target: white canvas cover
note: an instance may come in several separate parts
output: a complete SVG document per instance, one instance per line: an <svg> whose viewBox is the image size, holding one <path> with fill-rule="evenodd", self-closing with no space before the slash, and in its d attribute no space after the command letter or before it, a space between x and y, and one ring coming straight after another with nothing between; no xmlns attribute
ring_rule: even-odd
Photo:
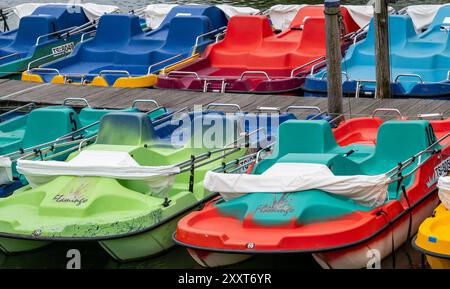
<svg viewBox="0 0 450 289"><path fill-rule="evenodd" d="M220 192L226 201L251 193L285 193L298 192L315 189L321 190L329 193L347 197L362 205L372 207L382 205L386 200L389 179L384 175L369 176L365 175L343 176L335 176L326 165L318 164L295 163L277 163L261 175L239 174L228 174L209 172L205 175L204 187L209 190L215 192Z"/></svg>
<svg viewBox="0 0 450 289"><path fill-rule="evenodd" d="M17 171L24 175L33 188L49 182L59 176L98 177L102 177L126 180L139 180L147 182L151 190L152 195L164 197L166 192L172 187L176 174L180 172L179 167L167 166L141 166L126 152L84 150L68 162L52 161L42 161L18 160L17 165Z"/></svg>
<svg viewBox="0 0 450 289"><path fill-rule="evenodd" d="M404 9L406 13L410 16L414 24L416 31L420 32L428 27L432 22L439 10L439 9L448 4L443 5L415 5L409 6Z"/></svg>
<svg viewBox="0 0 450 289"><path fill-rule="evenodd" d="M275 5L268 10L268 14L272 22L272 25L277 29L284 30L288 28L292 21L295 17L299 10L310 5ZM369 5L340 5L346 8L353 19L361 28L367 25L371 20L373 16L374 10L373 6ZM390 12L395 10L390 6Z"/></svg>
<svg viewBox="0 0 450 289"><path fill-rule="evenodd" d="M69 1L65 3L27 3L18 5L13 8L13 12L16 16L19 19L26 16L30 15L39 7L51 4L56 5L54 4L61 5L77 5L82 7L88 19L92 20L96 19L105 14L113 13L119 11L119 7L111 5L103 5L91 3L81 3L81 1Z"/></svg>
<svg viewBox="0 0 450 289"><path fill-rule="evenodd" d="M151 4L146 6L144 13L144 18L145 16L147 26L153 29L157 28L162 22L172 8L178 6L178 4ZM245 15L256 14L260 12L260 10L249 7L240 7L223 4L224 5L215 5L224 12L227 17L229 18L236 15ZM195 3L189 3L188 5L200 5Z"/></svg>
<svg viewBox="0 0 450 289"><path fill-rule="evenodd" d="M450 210L450 177L441 177L438 182L438 186L439 190L438 194L441 201L445 207L449 210Z"/></svg>
<svg viewBox="0 0 450 289"><path fill-rule="evenodd" d="M12 182L13 181L12 172L12 162L10 158L6 157L0 156L0 185L8 184Z"/></svg>

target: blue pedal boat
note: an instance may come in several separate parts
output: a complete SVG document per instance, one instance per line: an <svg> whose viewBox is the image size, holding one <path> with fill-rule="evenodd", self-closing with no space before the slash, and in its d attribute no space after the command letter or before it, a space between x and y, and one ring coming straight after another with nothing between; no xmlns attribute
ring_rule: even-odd
<svg viewBox="0 0 450 289"><path fill-rule="evenodd" d="M416 34L411 17L404 15L395 15L389 17L390 35L391 70L392 78L391 82L393 98L417 98L450 99L450 21L450 6L443 6L438 12L429 28L422 33ZM343 90L345 95L360 97L375 96L376 78L374 42L374 24L373 19L370 24L367 38L353 46L349 49L342 63L343 83ZM304 89L306 96L327 96L326 68L306 78Z"/></svg>
<svg viewBox="0 0 450 289"><path fill-rule="evenodd" d="M137 15L125 14L106 15L101 17L95 37L79 45L69 57L26 72L22 76L22 80L38 82L47 82L63 84L68 83L82 85L125 87L150 87L156 84L157 78L155 74L162 70L167 72L197 59L200 52L209 44L216 41L216 35L224 30L228 20L223 12L215 6L191 5L174 7L165 18L159 28L148 32L142 31L140 19Z"/></svg>
<svg viewBox="0 0 450 289"><path fill-rule="evenodd" d="M26 70L52 61L70 53L81 39L81 33L68 33L78 27L88 24L89 20L84 12L83 8L80 7L80 13L71 13L70 6L57 4L59 5L45 5L38 8L30 15L20 18L19 27L13 30L4 32L0 34L0 77L13 77L20 78L21 73Z"/></svg>

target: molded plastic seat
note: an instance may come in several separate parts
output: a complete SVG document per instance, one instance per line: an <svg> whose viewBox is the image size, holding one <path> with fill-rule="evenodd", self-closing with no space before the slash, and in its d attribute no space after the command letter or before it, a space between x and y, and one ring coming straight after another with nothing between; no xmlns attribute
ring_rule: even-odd
<svg viewBox="0 0 450 289"><path fill-rule="evenodd" d="M112 112L102 117L96 144L114 145L139 146L154 141L155 131L147 114L143 113Z"/></svg>

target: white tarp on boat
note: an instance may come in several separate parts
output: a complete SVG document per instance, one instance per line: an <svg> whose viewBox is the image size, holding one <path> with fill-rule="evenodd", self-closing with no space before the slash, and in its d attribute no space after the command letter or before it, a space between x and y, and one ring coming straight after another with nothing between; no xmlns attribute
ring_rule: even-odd
<svg viewBox="0 0 450 289"><path fill-rule="evenodd" d="M127 152L105 151L92 151L86 150L80 152L77 156L67 162L51 161L42 161L18 160L17 165L18 172L24 175L32 187L36 187L47 183L60 176L95 177L102 177L126 180L139 180L147 182L151 190L152 195L159 196L164 196L174 183L175 175L180 172L179 167L167 166L157 166L153 167L147 166L140 166Z"/></svg>
<svg viewBox="0 0 450 289"><path fill-rule="evenodd" d="M326 165L318 164L291 163L277 163L261 175L241 174L228 174L209 172L205 175L204 187L209 190L215 192L220 192L226 201L251 193L287 193L298 192L315 189L338 195L347 197L362 205L372 207L381 205L386 201L389 178L384 175L369 176L365 175L345 176L335 176Z"/></svg>
<svg viewBox="0 0 450 289"><path fill-rule="evenodd" d="M6 157L0 156L0 185L8 184L12 182L13 181L12 170L12 162L10 158Z"/></svg>
<svg viewBox="0 0 450 289"><path fill-rule="evenodd" d="M89 20L94 20L105 14L113 13L119 11L119 7L111 5L103 5L91 3L81 3L81 1L69 1L65 3L27 3L18 5L13 8L13 12L16 16L19 19L26 16L30 15L39 7L47 5L74 5L83 7L84 12Z"/></svg>
<svg viewBox="0 0 450 289"><path fill-rule="evenodd" d="M271 20L274 28L278 29L283 30L287 29L295 17L299 10L305 7L311 5L275 5L270 8L267 13ZM369 5L340 5L346 8L353 19L361 28L367 25L371 20L373 16L374 10L373 6ZM395 10L391 7L389 7L391 13Z"/></svg>
<svg viewBox="0 0 450 289"><path fill-rule="evenodd" d="M445 207L449 210L450 210L450 177L441 177L438 182L439 193L438 194L441 201Z"/></svg>
<svg viewBox="0 0 450 289"><path fill-rule="evenodd" d="M414 24L416 31L420 32L425 29L431 24L439 10L441 8L446 5L412 5L404 8L404 12L410 16Z"/></svg>
<svg viewBox="0 0 450 289"><path fill-rule="evenodd" d="M153 29L157 28L162 22L172 8L178 6L178 4L151 4L146 7L144 12L144 16L146 20L147 26ZM215 5L224 12L227 17L229 18L236 15L247 15L256 14L260 12L260 10L249 7L240 7L223 4L221 5ZM190 3L188 5L198 5L200 4Z"/></svg>

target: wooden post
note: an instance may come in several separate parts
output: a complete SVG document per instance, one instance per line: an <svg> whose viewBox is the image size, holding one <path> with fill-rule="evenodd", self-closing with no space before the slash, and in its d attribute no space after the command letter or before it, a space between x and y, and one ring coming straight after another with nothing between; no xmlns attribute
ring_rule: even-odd
<svg viewBox="0 0 450 289"><path fill-rule="evenodd" d="M388 22L388 0L375 0L374 22L375 34L375 43L376 65L376 97L383 99L383 98L391 98L391 82L390 59L389 39Z"/></svg>
<svg viewBox="0 0 450 289"><path fill-rule="evenodd" d="M341 32L339 19L340 17L340 0L325 0L324 6L325 6L326 29L327 63L327 79L328 83L327 87L328 101L328 112L331 114L339 114L343 113L343 101L341 59L342 61L341 42Z"/></svg>

